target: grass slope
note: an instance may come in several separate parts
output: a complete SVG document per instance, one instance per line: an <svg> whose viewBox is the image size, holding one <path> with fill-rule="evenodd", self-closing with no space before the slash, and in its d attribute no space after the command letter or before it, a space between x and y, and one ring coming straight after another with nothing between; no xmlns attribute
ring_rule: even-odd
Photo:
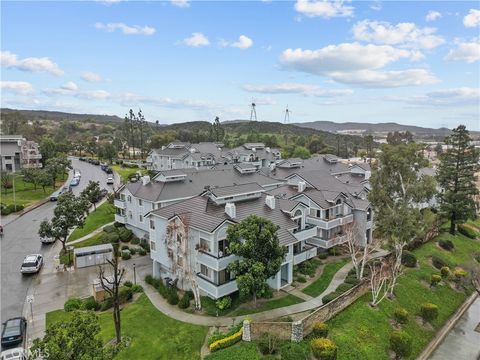
<svg viewBox="0 0 480 360"><path fill-rule="evenodd" d="M82 228L78 227L74 230L68 239L68 241L72 241L80 238L87 235L102 226L106 224L114 221L115 207L111 203L105 202L87 216L84 226Z"/></svg>
<svg viewBox="0 0 480 360"><path fill-rule="evenodd" d="M326 264L319 278L302 290L304 293L313 297L316 297L326 290L334 276L348 261L348 259L343 259L337 262Z"/></svg>
<svg viewBox="0 0 480 360"><path fill-rule="evenodd" d="M134 303L130 304L122 310L122 335L131 337L131 345L122 351L114 358L118 360L141 359L200 359L200 350L209 328L180 322L163 314L156 309L144 294ZM99 314L99 320L101 328L100 337L105 344L115 336L112 313L108 311ZM62 310L46 313L46 321L47 327L54 322L68 319L70 315Z"/></svg>
<svg viewBox="0 0 480 360"><path fill-rule="evenodd" d="M244 308L238 308L228 315L231 316L238 316L256 313L274 309L304 302L304 300L293 295L289 294L280 298L271 299L264 302L259 302L256 308L252 307Z"/></svg>

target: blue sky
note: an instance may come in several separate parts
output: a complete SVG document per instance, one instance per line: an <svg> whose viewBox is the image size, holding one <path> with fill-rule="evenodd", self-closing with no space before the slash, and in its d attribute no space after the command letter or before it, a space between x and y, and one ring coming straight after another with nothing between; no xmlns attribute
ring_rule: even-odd
<svg viewBox="0 0 480 360"><path fill-rule="evenodd" d="M217 114L222 120L249 119L249 102L256 101L259 120L282 121L287 103L291 113L291 122L305 122L318 120L372 122L394 122L432 127L465 125L473 130L480 130L479 86L480 78L480 10L477 2L317 1L185 1L146 2L110 0L87 2L1 2L1 107L123 115L131 108L142 108L148 120L163 123L199 120L212 121Z"/></svg>

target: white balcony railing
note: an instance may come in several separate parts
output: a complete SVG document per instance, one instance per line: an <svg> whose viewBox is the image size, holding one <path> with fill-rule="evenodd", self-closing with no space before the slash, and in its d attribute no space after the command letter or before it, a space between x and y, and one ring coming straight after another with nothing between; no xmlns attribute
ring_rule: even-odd
<svg viewBox="0 0 480 360"><path fill-rule="evenodd" d="M314 248L307 249L300 253L294 255L293 260L293 264L296 265L314 257L317 255L317 249L316 247L312 247Z"/></svg>
<svg viewBox="0 0 480 360"><path fill-rule="evenodd" d="M115 221L120 223L125 224L126 222L126 216L124 215L119 214L115 214Z"/></svg>
<svg viewBox="0 0 480 360"><path fill-rule="evenodd" d="M224 296L228 295L238 290L238 288L235 280L233 280L221 285L217 285L202 277L201 275L197 274L197 282L200 289L204 292L210 295L212 298L217 299Z"/></svg>
<svg viewBox="0 0 480 360"><path fill-rule="evenodd" d="M215 257L214 255L201 251L197 251L197 261L202 264L206 265L214 270L219 271L224 269L232 262L240 258L238 256L232 255L221 257Z"/></svg>
<svg viewBox="0 0 480 360"><path fill-rule="evenodd" d="M294 231L293 234L296 239L300 241L308 239L316 235L317 233L317 229L315 226L311 226L301 230Z"/></svg>
<svg viewBox="0 0 480 360"><path fill-rule="evenodd" d="M308 244L309 244L326 249L330 248L337 245L342 244L346 242L347 238L345 235L341 235L343 236L338 236L331 239L324 239L317 237L312 237L314 238L308 240Z"/></svg>
<svg viewBox="0 0 480 360"><path fill-rule="evenodd" d="M307 223L315 225L322 229L328 230L336 227L350 223L353 221L353 214L349 214L345 216L337 217L334 219L329 220L325 220L318 218L310 216L307 216L306 219Z"/></svg>
<svg viewBox="0 0 480 360"><path fill-rule="evenodd" d="M117 208L121 209L125 209L126 206L125 201L125 200L118 199L114 199L114 206Z"/></svg>

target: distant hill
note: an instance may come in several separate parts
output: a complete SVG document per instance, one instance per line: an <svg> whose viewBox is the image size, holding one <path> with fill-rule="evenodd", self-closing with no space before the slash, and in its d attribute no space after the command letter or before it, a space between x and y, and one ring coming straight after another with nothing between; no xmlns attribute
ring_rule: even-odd
<svg viewBox="0 0 480 360"><path fill-rule="evenodd" d="M61 112L56 111L34 110L20 110L5 108L1 108L0 111L1 113L6 114L18 111L26 118L31 121L36 120L42 120L61 121L65 120L74 121L88 121L97 123L118 122L124 121L123 119L115 115L107 115L85 114L80 114Z"/></svg>
<svg viewBox="0 0 480 360"><path fill-rule="evenodd" d="M416 135L423 136L427 135L434 136L444 136L449 134L450 130L447 128L440 128L436 129L410 125L404 125L392 122L382 123L363 123L355 122L337 123L330 121L313 121L315 122L297 123L294 124L298 126L331 132L361 131L372 134L385 133L396 131L408 131Z"/></svg>

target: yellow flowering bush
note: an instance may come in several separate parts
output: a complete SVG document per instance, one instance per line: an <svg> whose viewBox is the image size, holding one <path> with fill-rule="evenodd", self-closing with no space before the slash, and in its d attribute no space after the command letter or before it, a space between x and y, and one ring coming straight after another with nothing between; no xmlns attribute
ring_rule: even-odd
<svg viewBox="0 0 480 360"><path fill-rule="evenodd" d="M209 345L209 350L212 352L228 347L236 343L242 339L243 330L243 326L239 331L227 337L218 340Z"/></svg>

